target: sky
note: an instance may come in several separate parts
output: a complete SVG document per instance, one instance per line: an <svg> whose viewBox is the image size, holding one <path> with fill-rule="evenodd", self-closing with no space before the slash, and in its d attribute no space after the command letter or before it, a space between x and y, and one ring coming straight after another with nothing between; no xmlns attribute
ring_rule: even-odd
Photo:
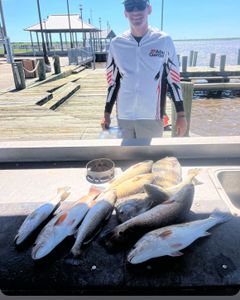
<svg viewBox="0 0 240 300"><path fill-rule="evenodd" d="M182 39L219 38L240 37L240 19L239 15L240 9L240 0L164 0L164 7L163 30L172 36L173 40ZM83 4L83 18L86 22L90 17L94 26L99 27L99 18L101 17L102 29L107 28L107 21L115 33L118 34L128 29L128 23L123 13L123 9L122 0L69 0L70 13L80 13L79 4ZM37 0L2 0L3 7L7 32L11 42L29 42L30 38L29 33L24 31L25 28L38 23ZM51 14L67 14L67 0L40 0L41 11L43 19L47 19L47 16ZM153 11L149 19L149 24L154 27L161 28L161 12L162 0L151 0Z"/></svg>

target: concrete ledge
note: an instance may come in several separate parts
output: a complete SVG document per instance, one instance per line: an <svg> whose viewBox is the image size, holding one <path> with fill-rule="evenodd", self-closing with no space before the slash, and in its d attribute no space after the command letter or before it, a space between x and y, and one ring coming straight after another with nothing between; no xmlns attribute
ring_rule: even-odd
<svg viewBox="0 0 240 300"><path fill-rule="evenodd" d="M240 159L240 136L234 137L207 137L185 138L164 138L148 140L123 140L119 139L111 140L86 140L48 141L16 142L0 142L0 162L33 162L66 161L83 161L101 157L107 157L114 160L128 160L145 159L150 156L153 159L158 159L165 156L175 156L181 159L193 159L197 158L204 159L214 159L219 158L226 162L229 159Z"/></svg>

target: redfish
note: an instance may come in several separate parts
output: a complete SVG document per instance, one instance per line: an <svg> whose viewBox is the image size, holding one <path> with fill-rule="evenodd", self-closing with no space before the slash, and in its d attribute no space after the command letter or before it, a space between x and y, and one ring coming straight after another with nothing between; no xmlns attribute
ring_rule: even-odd
<svg viewBox="0 0 240 300"><path fill-rule="evenodd" d="M116 199L116 194L114 190L109 190L105 192L102 192L96 200L96 202L93 206L88 212L80 226L77 232L76 236L76 240L71 250L71 254L73 257L72 261L71 258L67 259L67 262L73 264L79 264L79 260L74 258L79 257L83 243L92 239L93 235L101 229L103 222L110 218L113 210Z"/></svg>
<svg viewBox="0 0 240 300"><path fill-rule="evenodd" d="M174 195L168 200L137 216L117 226L113 229L106 233L101 238L101 242L107 249L111 251L120 250L121 247L125 247L127 243L131 243L137 241L141 236L150 231L160 227L169 225L183 220L188 213L191 207L194 195L194 184L188 184L182 188L179 192Z"/></svg>
<svg viewBox="0 0 240 300"><path fill-rule="evenodd" d="M205 237L211 235L207 230L216 225L230 220L231 215L217 211L216 211L211 214L209 218L204 219L176 225L169 226L154 230L146 234L137 242L133 248L129 253L127 257L128 262L132 264L138 264L153 258L164 256L170 256L174 257L184 255L179 251L190 245L196 240L201 237Z"/></svg>
<svg viewBox="0 0 240 300"><path fill-rule="evenodd" d="M154 184L158 185L164 188L170 187L179 183L182 181L182 171L181 166L177 158L173 157L166 157L164 158L159 160L155 162L152 166L152 172L154 175L155 181L154 179Z"/></svg>
<svg viewBox="0 0 240 300"><path fill-rule="evenodd" d="M57 191L57 195L47 203L46 203L39 207L35 210L29 215L27 217L22 224L19 229L14 241L17 246L24 242L49 216L56 210L60 203L61 202L65 200L70 194L69 191L70 187L65 187L63 188L59 188Z"/></svg>
<svg viewBox="0 0 240 300"><path fill-rule="evenodd" d="M110 188L113 188L117 186L125 181L130 179L138 175L149 173L151 172L152 164L153 166L153 161L151 160L147 160L133 165L127 169L115 179L110 183Z"/></svg>
<svg viewBox="0 0 240 300"><path fill-rule="evenodd" d="M90 207L94 205L94 199L99 195L100 191L99 188L91 187L88 194L82 197L77 201L69 208L59 212L42 230L39 234L35 242L35 244L32 250L32 258L35 260L41 259L47 255L59 244L67 237L73 235L76 231L79 224L83 219L87 213Z"/></svg>

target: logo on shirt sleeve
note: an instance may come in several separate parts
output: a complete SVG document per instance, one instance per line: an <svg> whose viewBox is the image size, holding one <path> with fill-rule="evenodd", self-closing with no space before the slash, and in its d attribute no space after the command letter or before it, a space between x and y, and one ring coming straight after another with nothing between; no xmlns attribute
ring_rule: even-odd
<svg viewBox="0 0 240 300"><path fill-rule="evenodd" d="M156 49L151 49L149 53L149 56L152 57L159 57L163 58L164 56L164 51Z"/></svg>

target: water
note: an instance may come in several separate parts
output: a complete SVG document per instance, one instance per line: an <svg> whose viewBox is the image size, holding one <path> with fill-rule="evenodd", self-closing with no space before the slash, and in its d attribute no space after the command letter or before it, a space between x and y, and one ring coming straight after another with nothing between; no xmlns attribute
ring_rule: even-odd
<svg viewBox="0 0 240 300"><path fill-rule="evenodd" d="M195 94L192 106L192 113L190 130L194 134L202 136L240 136L240 93L225 91L221 96L215 97L207 97L204 95ZM238 53L238 49L240 49L240 38L238 39L208 40L194 41L175 41L175 44L177 52L181 56L189 56L191 50L198 51L197 66L209 66L210 58L210 53L216 53L216 58L215 65L219 66L220 55L227 55L226 62L227 65L237 65ZM100 67L105 67L105 62L104 64Z"/></svg>
<svg viewBox="0 0 240 300"><path fill-rule="evenodd" d="M192 107L192 113L190 131L194 134L202 136L240 136L240 120L239 116L240 112L240 98L236 98L232 99L228 98L221 99L211 99L193 100Z"/></svg>
<svg viewBox="0 0 240 300"><path fill-rule="evenodd" d="M190 130L194 134L202 136L240 136L240 94L235 92L225 91L222 95L215 97L207 97L208 93L205 95L195 94L192 106L192 113ZM175 41L175 44L177 52L181 56L190 56L190 50L198 51L197 66L209 66L210 58L210 53L216 53L216 57L215 66L219 66L220 62L220 55L226 55L226 65L237 65L238 55L238 49L240 49L240 39L227 39L225 40L212 40L190 41Z"/></svg>
<svg viewBox="0 0 240 300"><path fill-rule="evenodd" d="M181 56L190 56L190 51L193 50L198 52L197 62L197 66L209 66L210 58L210 53L216 53L216 58L215 65L219 67L220 61L220 55L226 55L226 65L237 65L238 55L238 49L240 49L240 38L236 39L210 40L188 41L174 41L177 53Z"/></svg>

